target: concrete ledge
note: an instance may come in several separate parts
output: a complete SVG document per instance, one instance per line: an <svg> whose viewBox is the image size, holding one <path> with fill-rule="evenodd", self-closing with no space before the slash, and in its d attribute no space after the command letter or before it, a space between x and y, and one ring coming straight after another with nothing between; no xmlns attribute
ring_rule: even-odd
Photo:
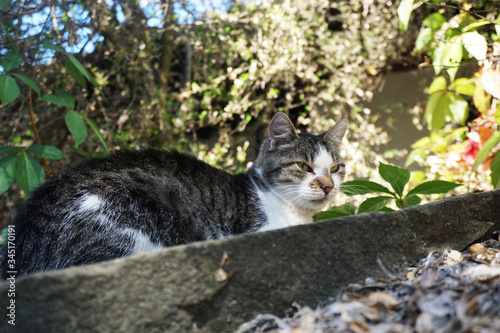
<svg viewBox="0 0 500 333"><path fill-rule="evenodd" d="M15 282L16 329L23 332L177 332L192 331L194 326L210 332L229 332L237 328L239 324L262 312L283 315L293 302L314 307L331 302L348 283L361 282L368 276L384 277L375 259L379 256L386 268L394 274L400 274L406 265L415 263L431 251L448 248L461 249L485 235L494 225L500 223L500 191L470 194L390 213L370 213L269 232L243 235L217 241L211 241L164 249L156 253L147 253L104 263L33 275L19 279ZM9 284L4 282L0 284L0 307L7 313ZM14 331L3 314L0 324L0 332Z"/></svg>

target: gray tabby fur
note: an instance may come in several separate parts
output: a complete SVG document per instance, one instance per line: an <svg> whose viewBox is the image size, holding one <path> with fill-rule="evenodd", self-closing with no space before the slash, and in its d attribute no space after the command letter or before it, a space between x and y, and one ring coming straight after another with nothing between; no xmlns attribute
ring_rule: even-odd
<svg viewBox="0 0 500 333"><path fill-rule="evenodd" d="M156 251L164 247L248 232L263 231L312 222L313 215L331 203L344 177L344 166L339 154L339 147L348 123L343 119L329 131L320 135L297 134L293 125L285 114L279 112L271 121L269 132L252 167L245 173L233 175L204 163L193 156L175 151L149 150L116 153L104 158L89 159L52 178L36 189L15 220L16 275L21 276L41 271L48 271L113 259L145 251ZM7 259L2 262L2 277L7 278ZM330 168L339 165L338 171L330 174ZM7 255L5 246L2 258Z"/></svg>

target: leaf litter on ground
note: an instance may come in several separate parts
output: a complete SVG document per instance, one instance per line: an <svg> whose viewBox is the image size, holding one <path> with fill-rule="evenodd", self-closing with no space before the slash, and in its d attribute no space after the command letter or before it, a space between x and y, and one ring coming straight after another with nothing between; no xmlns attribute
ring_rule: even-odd
<svg viewBox="0 0 500 333"><path fill-rule="evenodd" d="M362 333L451 332L470 332L487 333L500 332L500 243L494 240L473 244L465 251L449 250L431 253L414 267L407 268L404 278L398 278L392 275L385 279L368 278L363 284L351 284L336 302L315 310L297 305L295 313L287 318L280 318L272 314L260 314L250 321L241 325L237 332L242 333L266 332L281 333L303 333L344 332Z"/></svg>

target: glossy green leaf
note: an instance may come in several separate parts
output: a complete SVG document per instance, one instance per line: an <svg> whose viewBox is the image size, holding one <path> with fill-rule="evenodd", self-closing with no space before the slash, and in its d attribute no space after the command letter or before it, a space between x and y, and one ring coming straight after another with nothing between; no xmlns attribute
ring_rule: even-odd
<svg viewBox="0 0 500 333"><path fill-rule="evenodd" d="M15 167L17 159L17 157L14 153L13 155L9 155L1 159L0 160L0 194L8 190L12 184L14 180Z"/></svg>
<svg viewBox="0 0 500 333"><path fill-rule="evenodd" d="M477 155L474 163L472 167L472 171L475 171L485 160L492 149L497 146L500 142L500 132L496 132L498 133L493 134L484 144L482 148L480 150Z"/></svg>
<svg viewBox="0 0 500 333"><path fill-rule="evenodd" d="M21 153L17 159L15 170L15 178L20 188L24 191L27 196L29 196L33 189L42 183L45 177L44 171L41 165L32 157L26 153Z"/></svg>
<svg viewBox="0 0 500 333"><path fill-rule="evenodd" d="M366 200L362 203L361 204L359 208L358 213L361 213L375 211L380 211L384 209L387 204L391 202L395 198L391 197L384 196L380 196L378 197L370 198Z"/></svg>
<svg viewBox="0 0 500 333"><path fill-rule="evenodd" d="M413 4L414 0L402 0L399 5L397 11L399 19L399 26L400 30L405 31L408 29L408 25L413 9Z"/></svg>
<svg viewBox="0 0 500 333"><path fill-rule="evenodd" d="M379 173L383 179L387 181L392 187L397 194L401 197L404 189L410 178L410 171L391 165L380 163L379 168Z"/></svg>
<svg viewBox="0 0 500 333"><path fill-rule="evenodd" d="M0 100L2 104L5 104L18 98L20 94L20 90L17 84L14 79L10 76L2 75L0 75Z"/></svg>
<svg viewBox="0 0 500 333"><path fill-rule="evenodd" d="M449 97L450 101L449 108L451 112L451 114L453 118L457 123L461 125L465 125L466 122L468 117L469 111L469 107L467 101L461 96L450 92Z"/></svg>
<svg viewBox="0 0 500 333"><path fill-rule="evenodd" d="M5 73L7 73L13 69L17 67L22 63L23 59L20 53L16 51L10 51L4 55L2 61L2 65L4 68Z"/></svg>
<svg viewBox="0 0 500 333"><path fill-rule="evenodd" d="M500 186L500 153L496 153L493 159L490 167L491 171L491 181L494 188L499 188Z"/></svg>
<svg viewBox="0 0 500 333"><path fill-rule="evenodd" d="M345 194L349 196L356 195L361 195L371 193L386 193L391 195L395 195L391 191L382 185L371 181L361 180L355 180L351 181L345 182L340 186L340 191Z"/></svg>
<svg viewBox="0 0 500 333"><path fill-rule="evenodd" d="M21 81L27 85L39 95L41 94L40 90L38 86L35 82L23 75L15 73L10 74L16 77L21 80Z"/></svg>
<svg viewBox="0 0 500 333"><path fill-rule="evenodd" d="M446 181L438 180L431 181L425 182L417 186L408 193L408 196L416 194L421 194L425 195L434 194L439 194L446 193L455 188L462 185L455 183Z"/></svg>
<svg viewBox="0 0 500 333"><path fill-rule="evenodd" d="M84 115L81 115L90 126L94 132L97 136L102 145L108 155L110 153L109 149L104 138L100 132L100 130L99 128L91 119Z"/></svg>
<svg viewBox="0 0 500 333"><path fill-rule="evenodd" d="M435 78L431 84L428 89L427 94L431 95L432 94L439 91L443 91L446 90L447 86L447 82L445 77L443 76L439 76Z"/></svg>
<svg viewBox="0 0 500 333"><path fill-rule="evenodd" d="M75 111L71 110L66 113L65 117L65 121L68 128L70 132L74 137L75 141L75 147L79 146L80 144L84 142L87 137L88 133L86 128L85 123L80 115Z"/></svg>
<svg viewBox="0 0 500 333"><path fill-rule="evenodd" d="M354 215L356 212L356 208L353 203L346 203L346 204L338 206L332 207L330 210L326 211L319 212L316 216L316 220L318 221L322 220L333 219L347 216Z"/></svg>
<svg viewBox="0 0 500 333"><path fill-rule="evenodd" d="M57 148L53 146L49 145L44 145L34 144L28 148L28 151L38 156L48 159L55 159L53 160L61 159L65 158L65 157L61 151Z"/></svg>

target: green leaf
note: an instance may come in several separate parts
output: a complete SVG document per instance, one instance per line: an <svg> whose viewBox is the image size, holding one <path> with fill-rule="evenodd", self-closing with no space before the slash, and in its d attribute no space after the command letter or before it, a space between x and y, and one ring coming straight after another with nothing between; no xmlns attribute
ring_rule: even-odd
<svg viewBox="0 0 500 333"><path fill-rule="evenodd" d="M84 142L88 134L87 129L83 120L81 116L75 111L71 110L66 113L65 117L65 121L68 128L70 132L74 137L75 141L75 147L79 146L80 144Z"/></svg>
<svg viewBox="0 0 500 333"><path fill-rule="evenodd" d="M5 104L16 99L20 94L20 90L17 84L13 78L9 76L4 75L0 75L0 100L2 104Z"/></svg>
<svg viewBox="0 0 500 333"><path fill-rule="evenodd" d="M82 74L80 75L82 75L97 88L99 88L99 86L97 82L94 78L76 58L72 55L68 55L68 57L69 61L73 64L76 70Z"/></svg>
<svg viewBox="0 0 500 333"><path fill-rule="evenodd" d="M440 65L445 67L448 74L450 78L450 81L454 81L457 72L461 62L463 54L463 47L458 38L452 38L446 45L443 49L441 54Z"/></svg>
<svg viewBox="0 0 500 333"><path fill-rule="evenodd" d="M473 96L476 88L475 79L462 78L458 78L458 79L451 83L449 88L461 94L469 96Z"/></svg>
<svg viewBox="0 0 500 333"><path fill-rule="evenodd" d="M432 94L429 99L427 103L424 117L427 123L428 129L432 131L440 129L444 126L446 113L449 111L449 106L451 102L448 94L443 91L439 91Z"/></svg>
<svg viewBox="0 0 500 333"><path fill-rule="evenodd" d="M1 159L0 160L0 194L8 190L12 184L14 180L15 167L17 159L17 156L13 154L14 155L9 155Z"/></svg>
<svg viewBox="0 0 500 333"><path fill-rule="evenodd" d="M439 76L435 78L431 84L428 89L427 94L431 95L432 94L439 91L445 91L447 87L447 82L445 77L443 76Z"/></svg>
<svg viewBox="0 0 500 333"><path fill-rule="evenodd" d="M17 149L16 147L6 146L0 146L0 155L5 154Z"/></svg>
<svg viewBox="0 0 500 333"><path fill-rule="evenodd" d="M392 197L383 196L379 196L379 197L370 198L366 200L362 203L361 204L359 208L358 213L361 213L373 211L379 211L385 208L386 205L395 199Z"/></svg>
<svg viewBox="0 0 500 333"><path fill-rule="evenodd" d="M403 201L404 207L399 207L401 208L405 208L420 204L421 200L422 200L419 196L415 194L411 194L406 196ZM398 206L401 203L397 202Z"/></svg>
<svg viewBox="0 0 500 333"><path fill-rule="evenodd" d="M57 45L54 45L50 40L46 39L42 42L42 45L44 48L52 50L57 52L64 53L65 53L65 50L61 47Z"/></svg>
<svg viewBox="0 0 500 333"><path fill-rule="evenodd" d="M68 107L72 107L70 102L58 96L52 95L45 95L41 97L40 100L46 101L60 106Z"/></svg>
<svg viewBox="0 0 500 333"><path fill-rule="evenodd" d="M433 13L428 16L423 20L423 24L427 27L434 31L440 30L442 26L446 21L445 17L439 13Z"/></svg>
<svg viewBox="0 0 500 333"><path fill-rule="evenodd" d="M29 196L33 189L42 183L45 177L45 174L41 165L32 157L26 153L21 153L17 159L15 170L15 178L20 188L24 191L27 196Z"/></svg>
<svg viewBox="0 0 500 333"><path fill-rule="evenodd" d="M475 29L482 26L492 24L492 22L484 19L481 19L468 25L464 28L463 27L462 32L467 32L467 31Z"/></svg>
<svg viewBox="0 0 500 333"><path fill-rule="evenodd" d="M383 179L387 181L392 187L401 198L404 189L410 178L410 173L409 171L392 165L388 165L380 162L379 169L379 173Z"/></svg>
<svg viewBox="0 0 500 333"><path fill-rule="evenodd" d="M490 167L491 171L491 179L492 185L496 188L500 187L500 153L496 153L493 159Z"/></svg>
<svg viewBox="0 0 500 333"><path fill-rule="evenodd" d="M469 112L469 107L467 101L461 96L450 92L449 97L450 101L449 108L451 112L453 118L457 123L461 125L465 125L466 122L468 117Z"/></svg>
<svg viewBox="0 0 500 333"><path fill-rule="evenodd" d="M482 148L480 150L477 155L474 163L472 167L472 171L475 171L484 161L487 157L491 150L495 147L500 143L500 132L496 132L498 133L493 134L484 144Z"/></svg>
<svg viewBox="0 0 500 333"><path fill-rule="evenodd" d="M28 148L28 151L38 156L48 159L52 159L54 160L61 159L65 158L65 157L61 151L57 148L53 146L49 145L44 145L34 144Z"/></svg>
<svg viewBox="0 0 500 333"><path fill-rule="evenodd" d="M377 183L371 181L361 180L354 180L343 183L340 187L340 191L345 194L349 196L356 195L361 195L371 193L386 193L392 195L394 195L390 190L383 186Z"/></svg>
<svg viewBox="0 0 500 333"><path fill-rule="evenodd" d="M15 73L10 74L14 76L15 76L31 88L39 95L41 94L40 90L38 86L35 82L23 75Z"/></svg>
<svg viewBox="0 0 500 333"><path fill-rule="evenodd" d="M75 98L69 93L61 89L57 89L56 92L59 97L64 101L66 105L73 109L75 108Z"/></svg>
<svg viewBox="0 0 500 333"><path fill-rule="evenodd" d="M397 11L399 19L399 26L400 30L405 31L408 29L408 25L413 9L413 4L414 0L402 0L400 3Z"/></svg>
<svg viewBox="0 0 500 333"><path fill-rule="evenodd" d="M90 126L94 132L96 134L102 145L107 154L111 153L110 152L108 147L101 133L99 128L91 119L84 115L81 115Z"/></svg>
<svg viewBox="0 0 500 333"><path fill-rule="evenodd" d="M469 53L471 55L476 59L481 61L486 59L487 50L488 46L485 38L476 31L470 32L465 33L461 36L463 44L465 48Z"/></svg>
<svg viewBox="0 0 500 333"><path fill-rule="evenodd" d="M17 67L22 63L23 59L20 53L16 51L10 51L4 55L2 62L2 66L4 67L5 74L6 73Z"/></svg>
<svg viewBox="0 0 500 333"><path fill-rule="evenodd" d="M87 82L85 78L82 74L75 66L70 60L71 59L67 58L65 63L67 72L76 80L78 84L80 84L83 88L87 88Z"/></svg>
<svg viewBox="0 0 500 333"><path fill-rule="evenodd" d="M426 50L429 45L430 45L434 38L434 32L429 28L423 28L420 32L415 42L414 52L418 52Z"/></svg>
<svg viewBox="0 0 500 333"><path fill-rule="evenodd" d="M438 180L434 180L432 181L425 182L417 186L408 193L407 197L411 195L417 194L421 194L425 195L446 193L455 188L463 185L455 183L446 181Z"/></svg>
<svg viewBox="0 0 500 333"><path fill-rule="evenodd" d="M319 212L316 216L316 221L331 219L353 215L356 213L356 208L353 203L346 203L346 204L339 206L332 207L330 210L326 211Z"/></svg>

